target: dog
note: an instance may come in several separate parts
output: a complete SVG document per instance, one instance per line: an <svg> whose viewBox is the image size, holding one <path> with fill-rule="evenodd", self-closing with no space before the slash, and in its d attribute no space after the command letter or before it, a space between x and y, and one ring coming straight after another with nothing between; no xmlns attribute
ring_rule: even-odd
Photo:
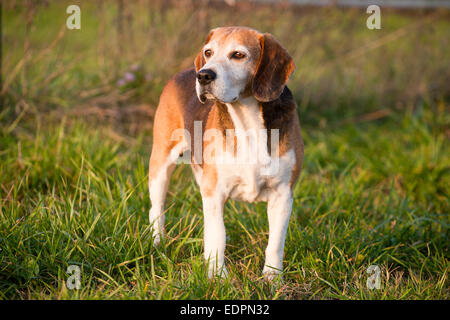
<svg viewBox="0 0 450 320"><path fill-rule="evenodd" d="M195 58L194 67L176 74L164 87L154 118L153 143L149 166L149 188L151 204L149 216L154 245L158 245L164 234L164 203L171 175L180 157L189 162L201 192L204 217L204 257L208 266L208 278L216 276L226 277L228 273L224 261L226 237L223 215L224 204L229 198L250 202L265 201L267 205L269 236L263 272L265 279L272 280L277 276L281 277L285 239L293 203L293 188L300 174L303 157L303 144L296 104L292 94L285 84L295 68L293 60L289 54L271 34L259 32L248 27L220 27L210 31L202 48Z"/></svg>

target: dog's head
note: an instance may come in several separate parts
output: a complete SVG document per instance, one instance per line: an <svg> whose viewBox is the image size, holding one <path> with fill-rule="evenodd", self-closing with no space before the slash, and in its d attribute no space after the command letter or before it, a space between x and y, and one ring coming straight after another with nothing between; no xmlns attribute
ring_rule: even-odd
<svg viewBox="0 0 450 320"><path fill-rule="evenodd" d="M259 101L264 102L273 101L280 96L289 77L295 67L293 60L288 53L274 38L271 34L262 34L255 30L244 27L224 27L211 30L202 49L195 58L195 68L197 73L196 88L197 95L200 101L204 102L208 99L215 99L225 103L234 102L243 97L252 95Z"/></svg>

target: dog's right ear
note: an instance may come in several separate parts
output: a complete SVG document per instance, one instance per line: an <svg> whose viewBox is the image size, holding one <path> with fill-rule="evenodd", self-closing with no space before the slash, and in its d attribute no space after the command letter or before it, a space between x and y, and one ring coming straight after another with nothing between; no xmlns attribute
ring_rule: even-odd
<svg viewBox="0 0 450 320"><path fill-rule="evenodd" d="M211 30L208 35L200 51L197 55L194 62L196 72L197 72L202 68L205 63L205 61L203 53L203 46L207 44L211 38L214 32L214 30Z"/></svg>

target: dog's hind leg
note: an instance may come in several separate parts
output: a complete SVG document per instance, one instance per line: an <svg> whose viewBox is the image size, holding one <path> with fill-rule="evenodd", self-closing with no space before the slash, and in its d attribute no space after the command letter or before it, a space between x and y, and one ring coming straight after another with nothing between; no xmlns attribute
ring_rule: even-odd
<svg viewBox="0 0 450 320"><path fill-rule="evenodd" d="M149 212L149 217L154 245L158 245L161 239L164 235L164 223L165 219L164 204L171 176L176 166L178 158L187 148L186 138L184 134L184 130L175 119L170 119L168 109L164 103L159 106L155 116L155 120L153 134L153 144L149 167L149 179L148 184L151 203L151 208Z"/></svg>
<svg viewBox="0 0 450 320"><path fill-rule="evenodd" d="M151 204L151 208L149 212L149 217L152 233L154 245L158 245L160 243L160 239L164 236L164 223L165 219L164 204L171 175L176 165L176 160L179 156L175 157L173 151L165 152L161 155L161 150L153 151L150 159L149 178L149 189ZM176 147L172 150L176 151Z"/></svg>

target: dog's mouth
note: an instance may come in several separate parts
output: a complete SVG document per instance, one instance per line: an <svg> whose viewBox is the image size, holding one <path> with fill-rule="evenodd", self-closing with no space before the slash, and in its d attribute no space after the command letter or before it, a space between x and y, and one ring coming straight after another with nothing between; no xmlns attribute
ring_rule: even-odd
<svg viewBox="0 0 450 320"><path fill-rule="evenodd" d="M238 97L234 97L231 101L223 101L220 99L216 97L209 92L207 91L203 91L199 96L199 101L200 99L201 103L205 103L208 100L216 100L223 103L232 103L237 101L238 99Z"/></svg>
<svg viewBox="0 0 450 320"><path fill-rule="evenodd" d="M216 100L217 98L211 94L211 93L207 91L203 91L199 96L200 101L203 103L204 103L208 100Z"/></svg>

